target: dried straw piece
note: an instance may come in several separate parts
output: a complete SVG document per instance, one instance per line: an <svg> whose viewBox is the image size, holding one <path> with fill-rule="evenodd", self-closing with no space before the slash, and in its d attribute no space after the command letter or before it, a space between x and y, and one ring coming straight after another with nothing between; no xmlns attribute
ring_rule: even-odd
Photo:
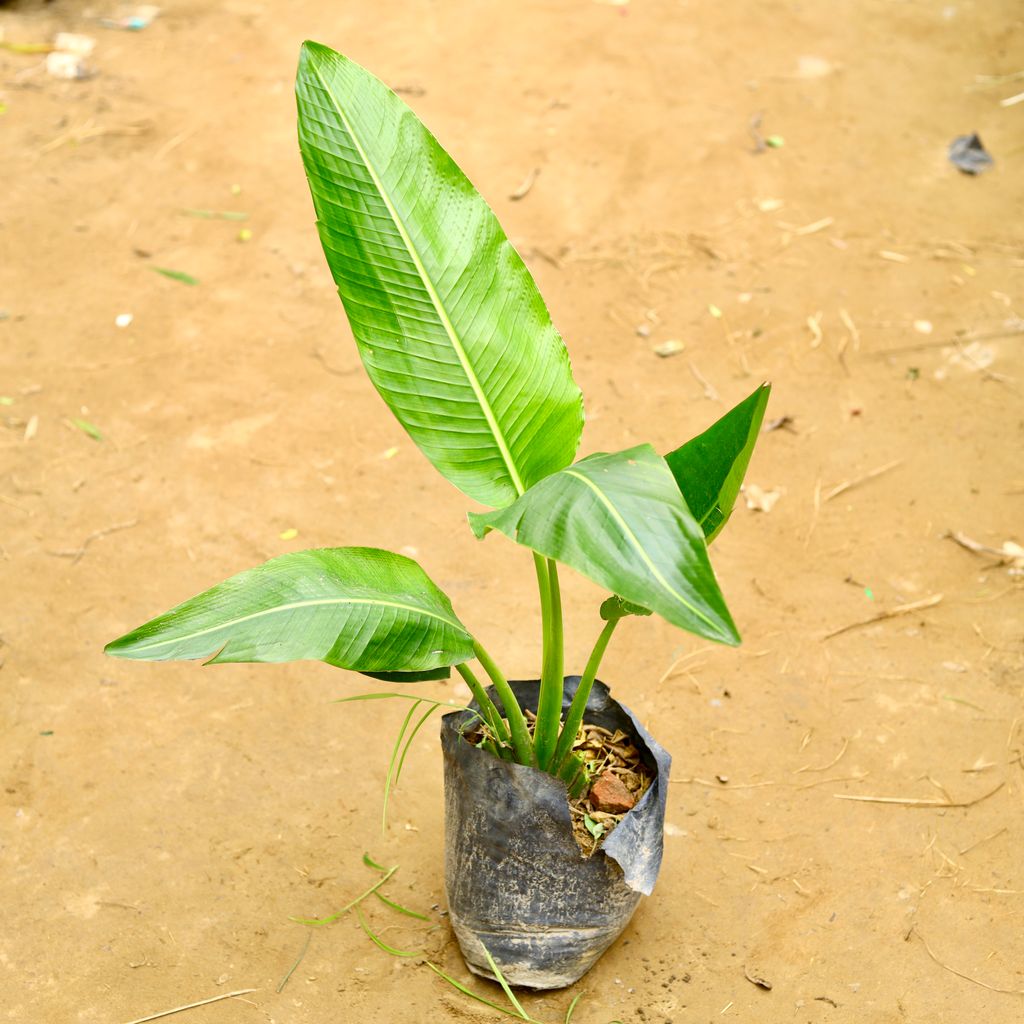
<svg viewBox="0 0 1024 1024"><path fill-rule="evenodd" d="M1005 779L993 789L979 797L966 801L941 800L874 796L866 796L847 794L832 794L835 798L853 801L888 804L917 807L944 808L963 808L973 806L991 797L1005 786Z"/></svg>

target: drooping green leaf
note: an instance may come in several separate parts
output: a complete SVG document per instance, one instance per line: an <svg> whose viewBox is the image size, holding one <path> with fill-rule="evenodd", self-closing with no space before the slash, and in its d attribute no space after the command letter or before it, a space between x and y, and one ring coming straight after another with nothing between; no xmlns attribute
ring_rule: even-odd
<svg viewBox="0 0 1024 1024"><path fill-rule="evenodd" d="M107 645L107 654L139 660L172 660L208 658L210 663L247 662L281 662L303 659L320 660L335 666L371 673L423 674L473 657L472 638L454 614L451 603L415 562L404 556L373 548L328 548L289 553L229 579Z"/></svg>
<svg viewBox="0 0 1024 1024"><path fill-rule="evenodd" d="M703 533L694 521L664 460L647 444L623 452L592 455L538 483L508 508L487 513L470 513L470 523L478 538L494 528L541 554L562 561L631 603L653 610L673 624L708 639L735 645L739 639L710 565Z"/></svg>
<svg viewBox="0 0 1024 1024"><path fill-rule="evenodd" d="M401 99L362 67L319 43L303 45L296 86L299 116L299 141L325 254L345 307L363 363L376 388L413 439L443 475L472 498L492 507L505 506L541 478L572 463L582 430L582 397L572 378L567 353L525 264L507 239L492 211L445 151Z"/></svg>
<svg viewBox="0 0 1024 1024"><path fill-rule="evenodd" d="M770 384L764 382L750 396L727 413L704 432L664 457L694 517L700 523L709 543L718 535L730 516L744 478L760 429L771 388Z"/></svg>
<svg viewBox="0 0 1024 1024"><path fill-rule="evenodd" d="M605 824L596 822L585 814L583 821L587 830L595 840L600 839L606 830Z"/></svg>

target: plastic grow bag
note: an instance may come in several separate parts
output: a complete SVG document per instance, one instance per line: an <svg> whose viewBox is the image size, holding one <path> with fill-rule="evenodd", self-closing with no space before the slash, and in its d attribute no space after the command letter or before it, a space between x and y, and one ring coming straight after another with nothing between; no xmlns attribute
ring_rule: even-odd
<svg viewBox="0 0 1024 1024"><path fill-rule="evenodd" d="M560 988L581 978L626 927L642 896L652 892L662 858L664 817L671 758L625 707L613 699L606 685L595 680L584 721L627 733L656 777L635 808L627 813L591 858L584 857L574 839L564 783L537 769L503 761L461 739L461 731L475 719L469 711L445 714L441 728L445 778L446 885L451 922L468 966L477 974L493 978L483 951L485 946L510 984L538 989ZM539 681L510 682L522 709L537 710ZM567 708L580 680L577 676L565 678L562 707Z"/></svg>

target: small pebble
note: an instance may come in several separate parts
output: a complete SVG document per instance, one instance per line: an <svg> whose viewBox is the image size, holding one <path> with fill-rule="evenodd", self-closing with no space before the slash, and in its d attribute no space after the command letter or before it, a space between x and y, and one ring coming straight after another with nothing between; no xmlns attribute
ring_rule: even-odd
<svg viewBox="0 0 1024 1024"><path fill-rule="evenodd" d="M662 358L667 358L677 354L684 350L684 345L680 340L670 339L657 346L654 350L655 354Z"/></svg>

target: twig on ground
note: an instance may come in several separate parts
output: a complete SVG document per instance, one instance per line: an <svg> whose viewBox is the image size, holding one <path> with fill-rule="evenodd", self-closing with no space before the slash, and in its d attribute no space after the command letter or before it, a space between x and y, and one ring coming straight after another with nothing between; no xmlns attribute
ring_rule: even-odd
<svg viewBox="0 0 1024 1024"><path fill-rule="evenodd" d="M946 531L943 537L951 540L965 549L977 554L988 554L999 558L1001 564L1015 561L1017 556L1010 551L1000 548L996 548L976 541L960 531Z"/></svg>
<svg viewBox="0 0 1024 1024"><path fill-rule="evenodd" d="M835 798L853 801L877 803L917 807L946 808L963 808L973 806L984 801L1002 789L1005 785L1005 780L983 795L968 801L959 801L873 796L866 796L847 794L832 794Z"/></svg>
<svg viewBox="0 0 1024 1024"><path fill-rule="evenodd" d="M94 138L110 135L119 135L136 136L146 133L150 128L149 124L113 126L108 127L95 125L90 119L81 126L63 133L41 147L39 153L45 154L69 142L79 143Z"/></svg>
<svg viewBox="0 0 1024 1024"><path fill-rule="evenodd" d="M829 777L796 787L801 791L831 783L848 782L859 782L867 778L870 772L865 772L843 777Z"/></svg>
<svg viewBox="0 0 1024 1024"><path fill-rule="evenodd" d="M847 331L855 352L859 351L860 347L860 332L848 311L844 308L839 308L839 317Z"/></svg>
<svg viewBox="0 0 1024 1024"><path fill-rule="evenodd" d="M254 987L222 994L210 998L187 1004L163 1011L128 1022L128 1024L141 1024L175 1014L223 1000L240 996L257 991Z"/></svg>
<svg viewBox="0 0 1024 1024"><path fill-rule="evenodd" d="M797 774L809 771L814 772L825 771L837 764L842 758L846 752L850 742L850 738L845 738L841 749L834 759L822 766L817 766L805 765L795 770L793 774Z"/></svg>
<svg viewBox="0 0 1024 1024"><path fill-rule="evenodd" d="M823 502L827 502L847 491L882 475L900 465L905 460L897 459L874 469L859 477L840 483L824 494L822 498Z"/></svg>
<svg viewBox="0 0 1024 1024"><path fill-rule="evenodd" d="M72 564L77 564L84 556L89 545L94 541L115 532L132 528L138 525L139 520L135 519L128 522L113 525L93 532L87 536L79 548L66 550L48 550L47 553L57 557L67 557L72 559Z"/></svg>
<svg viewBox="0 0 1024 1024"><path fill-rule="evenodd" d="M816 527L820 514L822 499L822 487L820 478L816 480L813 496L813 511L810 523L804 541L804 547L808 546L812 535Z"/></svg>
<svg viewBox="0 0 1024 1024"><path fill-rule="evenodd" d="M0 494L0 500L6 504L25 514L31 515L31 511L5 495Z"/></svg>
<svg viewBox="0 0 1024 1024"><path fill-rule="evenodd" d="M509 194L509 199L513 201L518 201L525 197L532 188L538 177L540 172L540 168L536 167L531 170L517 189Z"/></svg>
<svg viewBox="0 0 1024 1024"><path fill-rule="evenodd" d="M710 647L705 647L692 651L688 652L675 660L663 674L658 681L659 686L672 676L683 663L706 652L715 649Z"/></svg>
<svg viewBox="0 0 1024 1024"><path fill-rule="evenodd" d="M943 594L937 594L921 600L901 605L880 613L868 619L858 621L839 628L825 635L822 640L827 640L851 630L883 621L892 618L934 606L941 602L943 598Z"/></svg>
<svg viewBox="0 0 1024 1024"><path fill-rule="evenodd" d="M916 933L929 956L933 961L945 970L967 981L994 992L1005 994L1024 996L1024 989L1011 989L994 986L974 978L967 974L950 966L939 959L921 934L916 928L912 928L907 938Z"/></svg>
<svg viewBox="0 0 1024 1024"><path fill-rule="evenodd" d="M758 975L752 975L745 965L743 969L744 976L750 983L761 989L768 991L772 990L772 983Z"/></svg>
<svg viewBox="0 0 1024 1024"><path fill-rule="evenodd" d="M804 236L816 233L832 225L835 221L834 217L829 216L803 226L798 226L784 222L778 222L778 226L783 230L788 231L797 236Z"/></svg>
<svg viewBox="0 0 1024 1024"><path fill-rule="evenodd" d="M322 352L319 348L315 348L312 354L330 374L337 376L348 376L356 372L359 368L358 366L345 369L338 369L330 365Z"/></svg>
<svg viewBox="0 0 1024 1024"><path fill-rule="evenodd" d="M962 856L972 851L981 845L1007 832L1008 826L1003 827L987 836L980 839L957 852Z"/></svg>
<svg viewBox="0 0 1024 1024"><path fill-rule="evenodd" d="M203 126L201 125L180 133L174 136L160 147L153 155L154 162L160 161L176 148L197 134Z"/></svg>
<svg viewBox="0 0 1024 1024"><path fill-rule="evenodd" d="M743 784L733 784L726 782L712 781L703 779L696 777L687 777L689 778L670 779L670 783L697 784L722 791L759 788L776 785L773 781Z"/></svg>
<svg viewBox="0 0 1024 1024"><path fill-rule="evenodd" d="M691 360L689 366L691 372L694 377L703 388L705 398L711 401L719 401L719 394L712 384L705 378L701 372Z"/></svg>
<svg viewBox="0 0 1024 1024"><path fill-rule="evenodd" d="M807 316L806 321L807 326L812 336L810 347L813 348L820 346L823 340L823 333L821 327L822 311L818 311L816 314Z"/></svg>
<svg viewBox="0 0 1024 1024"><path fill-rule="evenodd" d="M882 349L870 353L871 357L875 358L936 348L954 347L968 342L994 340L1024 335L1024 321L1018 321L1009 323L1005 328L984 332L967 332L953 339L942 339Z"/></svg>

